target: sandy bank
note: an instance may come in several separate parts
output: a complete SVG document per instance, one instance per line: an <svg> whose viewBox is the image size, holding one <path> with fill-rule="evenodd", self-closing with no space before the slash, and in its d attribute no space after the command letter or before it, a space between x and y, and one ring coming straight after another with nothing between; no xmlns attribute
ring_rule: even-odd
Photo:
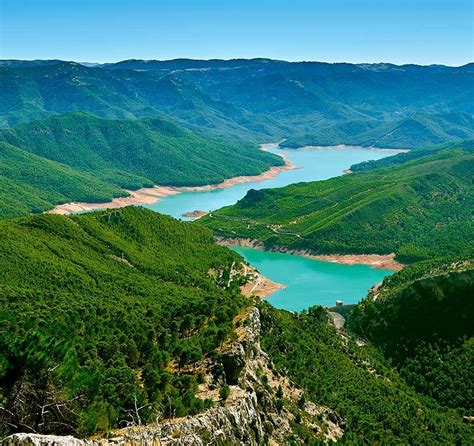
<svg viewBox="0 0 474 446"><path fill-rule="evenodd" d="M158 201L160 198L179 193L176 188L160 186L156 186L152 188L144 188L134 191L127 191L131 195L127 197L115 198L111 202L99 203L94 203L74 202L62 204L57 206L47 212L53 214L70 214L76 212L98 210L96 209L117 208L133 205L139 205L152 204Z"/></svg>
<svg viewBox="0 0 474 446"><path fill-rule="evenodd" d="M273 178L281 172L289 170L296 168L289 159L284 158L285 164L282 166L273 166L268 170L259 175L251 176L240 176L227 179L220 183L216 185L209 185L193 187L187 187L171 188L177 191L177 193L182 192L192 192L207 191L219 189L224 189L239 184L253 182L258 182L268 180Z"/></svg>
<svg viewBox="0 0 474 446"><path fill-rule="evenodd" d="M265 298L269 296L277 291L286 287L285 285L274 282L260 273L254 268L248 265L244 265L244 275L246 275L248 279L247 283L241 286L241 293L245 296L249 297L250 296L255 295L261 298Z"/></svg>
<svg viewBox="0 0 474 446"><path fill-rule="evenodd" d="M193 210L195 211L186 212L181 215L184 217L192 218L194 219L198 219L208 214L208 212L207 211L197 210Z"/></svg>
<svg viewBox="0 0 474 446"><path fill-rule="evenodd" d="M348 265L360 264L369 265L377 269L385 269L395 271L399 271L405 266L395 260L395 254L380 255L378 254L343 254L317 255L313 254L308 250L292 250L281 247L276 247L269 250L275 252L280 252L289 254L298 255L311 259L337 263ZM263 246L258 240L240 239L228 239L216 238L216 240L220 245L227 246L238 246L251 247L257 249L264 250Z"/></svg>
<svg viewBox="0 0 474 446"><path fill-rule="evenodd" d="M184 192L197 192L228 188L238 184L264 181L273 178L281 172L296 168L289 159L284 158L285 165L281 166L273 166L268 170L259 175L251 176L239 176L225 180L219 184L199 186L194 187L188 186L181 187L161 186L157 185L151 188L143 188L135 191L127 190L130 196L113 199L111 202L99 203L94 203L74 202L58 205L47 213L56 214L70 214L76 212L125 207L131 205L145 205L154 204L164 197ZM261 150L267 150L273 144L266 144L261 146Z"/></svg>

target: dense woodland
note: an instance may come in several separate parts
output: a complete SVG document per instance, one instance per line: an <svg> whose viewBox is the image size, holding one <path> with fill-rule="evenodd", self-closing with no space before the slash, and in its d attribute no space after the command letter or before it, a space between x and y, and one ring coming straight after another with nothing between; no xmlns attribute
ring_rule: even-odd
<svg viewBox="0 0 474 446"><path fill-rule="evenodd" d="M157 184L167 186L196 186L219 183L225 179L241 175L257 175L275 165L282 165L284 161L280 157L258 149L255 144L231 141L209 136L198 135L163 118L158 118L135 121L106 120L80 112L37 121L0 131L0 156L4 162L0 166L1 193L5 203L0 210L0 218L17 216L49 209L54 205L70 201L104 202L118 196L129 195L124 189L136 189Z"/></svg>
<svg viewBox="0 0 474 446"><path fill-rule="evenodd" d="M0 436L13 431L89 434L119 426L131 420L130 412L138 405L143 422L166 416L182 416L206 408L210 403L194 397L197 376L179 371L181 367L212 352L230 333L233 317L246 303L238 292L238 276L231 280L229 276L232 265L240 259L238 255L213 243L211 231L139 208L126 208L119 211L100 212L73 217L45 215L0 222L0 393Z"/></svg>
<svg viewBox="0 0 474 446"><path fill-rule="evenodd" d="M431 146L431 145L410 150L410 151L387 157L377 160L370 160L350 166L350 170L354 172L359 172L371 170L378 168L397 166L406 162L434 154L446 150L455 149L474 152L474 139L463 140L463 141L447 143Z"/></svg>
<svg viewBox="0 0 474 446"><path fill-rule="evenodd" d="M270 355L277 370L286 375L305 390L305 397L319 404L328 406L344 419L344 435L338 444L472 444L474 437L472 427L462 421L462 413L442 406L430 398L420 395L401 378L375 347L369 345L359 346L354 338L341 336L327 321L327 315L321 307L315 307L298 314L275 309L263 302L260 306L262 316L263 346ZM314 433L302 430L300 434L311 444ZM293 428L298 432L298 424Z"/></svg>
<svg viewBox="0 0 474 446"><path fill-rule="evenodd" d="M471 217L474 204L473 182L474 158L472 151L445 150L433 155L420 158L392 167L347 175L319 182L299 183L276 189L251 190L237 204L223 208L200 220L204 224L213 229L217 236L252 239L262 242L267 248L280 247L291 249L308 250L316 254L369 254L373 253L386 254L394 252L401 262L412 262L433 257L463 252L466 247L466 240L474 240L474 228Z"/></svg>
<svg viewBox="0 0 474 446"><path fill-rule="evenodd" d="M137 404L143 423L157 418L193 414L212 404L195 396L199 375L182 369L207 355L216 356L216 349L232 332L232 318L244 307L253 303L237 292L243 277L229 274L242 261L237 254L213 243L211 231L193 223L181 222L141 208L127 208L69 217L42 215L1 222L0 291L0 370L2 434L18 431L33 431L86 435L125 425ZM262 321L262 347L268 352L278 372L286 375L305 391L304 397L334 410L344 427L343 443L400 444L470 444L473 430L461 419L472 407L472 394L458 390L472 379L472 327L472 310L467 293L473 286L471 262L418 264L386 279L380 291L381 302L392 302L390 314L396 309L409 321L414 320L403 300L420 290L418 279L431 283L433 276L445 294L436 308L447 308L436 320L443 318L451 342L442 365L434 368L440 375L440 381L432 381L418 366L431 358L415 347L402 365L388 363L381 352L392 358L389 349L378 350L370 343L362 346L352 337L338 335L321 306L296 314L274 309L264 302L259 305ZM400 318L390 321L383 310L371 312L366 299L352 318L351 327L366 338L376 332L375 344L395 336ZM437 311L422 313L425 305L429 308L440 293L422 295L416 310L422 318ZM412 337L430 341L433 325L427 317ZM293 433L312 442L316 436L296 420L291 421ZM456 313L462 307L465 323L461 325ZM430 390L420 385L426 377ZM436 386L445 392L435 396ZM438 277L449 278L440 285ZM285 407L285 397L277 396ZM445 386L449 376L452 388Z"/></svg>
<svg viewBox="0 0 474 446"><path fill-rule="evenodd" d="M474 328L472 322L474 318L474 284L473 251L467 257L431 260L414 264L396 275L386 278L382 286L371 294L352 310L349 317L350 329L379 347L398 369L402 377L419 391L437 400L445 406L465 409L468 413L474 406Z"/></svg>

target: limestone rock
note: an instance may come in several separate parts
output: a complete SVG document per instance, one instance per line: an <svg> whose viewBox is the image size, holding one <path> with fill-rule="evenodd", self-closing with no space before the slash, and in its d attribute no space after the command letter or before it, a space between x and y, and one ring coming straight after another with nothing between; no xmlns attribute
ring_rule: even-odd
<svg viewBox="0 0 474 446"><path fill-rule="evenodd" d="M214 398L215 406L199 414L182 418L166 420L152 425L136 426L113 433L111 438L95 440L79 439L69 436L57 436L30 434L14 434L3 440L2 445L9 446L103 446L107 445L128 446L176 446L240 445L253 446L267 443L272 445L285 444L287 437L293 433L289 422L295 417L285 409L278 409L275 398L276 388L282 387L284 395L296 405L301 393L287 378L275 375L272 371L272 365L267 354L260 348L260 314L256 307L247 308L236 325L237 340L230 342L221 349L222 363L207 364L210 377L207 387L208 395L216 392L213 382L225 379L230 386L230 394L224 403ZM327 408L306 402L305 418L310 417L309 427L328 441L336 441L343 433L343 420ZM322 416L326 429L321 429L317 422Z"/></svg>

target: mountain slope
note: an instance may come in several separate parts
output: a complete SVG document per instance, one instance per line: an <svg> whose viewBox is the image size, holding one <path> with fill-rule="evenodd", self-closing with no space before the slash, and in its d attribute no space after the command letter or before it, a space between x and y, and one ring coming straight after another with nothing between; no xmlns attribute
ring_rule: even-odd
<svg viewBox="0 0 474 446"><path fill-rule="evenodd" d="M5 142L0 141L0 219L14 217L25 214L42 212L52 208L54 204L58 204L76 200L78 201L99 202L109 201L115 197L128 195L125 191L115 186L101 181L93 176L20 149Z"/></svg>
<svg viewBox="0 0 474 446"><path fill-rule="evenodd" d="M416 148L431 144L439 144L447 141L474 138L474 120L472 114L461 112L450 112L438 114L417 113L408 117L385 121L377 120L370 120L348 121L327 126L323 126L315 133L303 134L295 138L290 138L285 141L285 146L295 148L314 143L318 145L333 145L340 141L348 145L363 146L371 146L385 148Z"/></svg>
<svg viewBox="0 0 474 446"><path fill-rule="evenodd" d="M469 139L458 142L454 142L430 146L422 147L418 149L414 149L407 152L377 160L372 160L359 163L350 167L350 170L354 172L359 172L371 170L379 168L399 165L412 160L426 156L428 156L441 151L453 149L458 149L466 151L474 151L474 139Z"/></svg>
<svg viewBox="0 0 474 446"><path fill-rule="evenodd" d="M0 137L12 144L41 156L63 163L80 170L92 172L100 178L126 188L136 188L154 183L174 186L216 184L227 178L240 175L256 175L274 165L284 164L281 158L267 152L260 151L250 144L235 143L214 138L197 135L166 120L157 118L133 121L104 120L85 113L74 113L62 116L53 117L43 121L38 121L2 131Z"/></svg>
<svg viewBox="0 0 474 446"><path fill-rule="evenodd" d="M394 167L352 174L320 182L300 183L277 189L251 190L236 205L223 208L200 220L221 237L255 239L269 248L281 247L289 249L306 250L316 254L386 254L394 252L400 261L409 262L441 255L460 253L466 248L466 240L474 239L474 229L471 218L474 201L473 186L474 156L471 152L459 151L443 151L434 155L417 159Z"/></svg>
<svg viewBox="0 0 474 446"><path fill-rule="evenodd" d="M136 434L140 439L165 438L171 445L186 438L209 442L218 436L222 443L263 444L276 432L282 443L300 441L316 442L334 438L351 445L358 441L389 443L469 443L473 429L461 421L461 413L444 408L410 388L371 345L358 346L354 339L341 336L330 324L325 311L319 307L297 315L243 298L238 291L243 280L240 256L212 242L212 232L193 223L180 222L145 209L132 207L74 216L41 215L0 222L0 370L0 433L24 431L85 436L93 433L104 434L103 445L115 434L111 429L128 421L133 427L122 430L122 445ZM70 437L54 438L55 444L72 441ZM34 436L37 440L52 441L51 437Z"/></svg>
<svg viewBox="0 0 474 446"><path fill-rule="evenodd" d="M262 325L262 347L269 354L277 373L283 374L304 391L303 397L297 402L297 407L306 407L307 401L328 407L342 418L344 434L336 443L341 444L470 444L474 437L473 427L462 421L462 415L458 411L441 406L431 399L420 395L404 381L371 343L362 344L344 332L338 331L328 323L329 318L322 307L313 307L300 314L278 310L263 302L260 306ZM301 441L291 436L287 443L312 444L315 432L305 426L295 417L291 427L300 434ZM285 395L284 401L290 398Z"/></svg>
<svg viewBox="0 0 474 446"><path fill-rule="evenodd" d="M0 213L0 217L13 216L50 209L53 205L71 201L108 202L114 197L128 195L123 189L136 189L155 185L192 186L218 183L227 178L242 175L257 175L271 166L284 164L282 159L270 153L259 150L254 145L225 141L220 139L197 135L166 120L157 118L138 121L105 120L85 113L78 112L37 121L0 131L1 156L4 162L0 167L0 177L3 183L2 194L5 198Z"/></svg>
<svg viewBox="0 0 474 446"><path fill-rule="evenodd" d="M474 278L473 251L468 258L441 259L419 262L391 277L386 278L381 287L371 292L350 314L349 325L351 329L381 348L384 353L400 371L402 377L417 390L430 396L446 406L464 408L468 413L474 406L474 349L472 321L474 317Z"/></svg>
<svg viewBox="0 0 474 446"><path fill-rule="evenodd" d="M0 222L0 302L0 402L0 430L4 436L5 430L87 434L117 426L137 404L147 409L141 411L142 421L152 421L157 413L180 416L201 410L209 404L196 396L197 372L181 372L181 368L211 353L229 335L233 317L245 303L238 292L238 273L230 278L231 269L239 263L239 255L213 244L211 232L144 209L130 207L119 211L100 212L73 217L45 215ZM45 413L37 408L48 407Z"/></svg>
<svg viewBox="0 0 474 446"><path fill-rule="evenodd" d="M125 119L157 116L163 112L196 131L210 131L217 135L261 142L289 138L289 145L357 143L363 145L375 144L404 148L474 137L472 121L474 87L472 66L456 67L377 64L369 65L310 63L293 63L263 59L223 61L197 61L182 59L173 61L124 61L117 64L89 67L71 62L51 61L24 63L9 60L0 65L0 123L5 127L55 114L62 114L74 111L85 111L101 117Z"/></svg>

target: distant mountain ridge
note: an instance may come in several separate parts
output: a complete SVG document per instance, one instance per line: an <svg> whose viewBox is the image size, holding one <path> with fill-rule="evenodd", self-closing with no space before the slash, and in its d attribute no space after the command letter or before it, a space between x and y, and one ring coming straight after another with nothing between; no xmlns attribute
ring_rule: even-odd
<svg viewBox="0 0 474 446"><path fill-rule="evenodd" d="M177 58L173 59L127 59L116 62L108 62L104 63L96 62L83 62L69 61L58 59L36 59L32 60L10 59L0 59L0 66L23 66L46 65L55 64L63 62L70 63L78 63L82 65L100 67L110 69L153 70L158 69L185 69L208 68L231 68L263 64L293 64L340 65L353 66L374 71L391 70L421 70L425 69L443 71L466 71L470 72L474 71L474 62L469 63L459 66L453 66L438 64L423 65L421 64L397 64L380 62L378 63L358 63L336 62L312 61L307 60L299 61L289 61L267 58L242 58L220 59L216 58L210 59Z"/></svg>
<svg viewBox="0 0 474 446"><path fill-rule="evenodd" d="M142 59L130 59L112 63L95 64L98 66L108 69L156 70L178 69L225 68L236 68L266 64L281 64L306 65L351 66L366 70L376 71L401 70L422 70L427 69L432 70L452 72L466 71L470 72L474 71L474 63L470 63L460 66L451 66L436 64L430 65L404 64L400 65L389 63L356 63L334 62L312 61L289 61L266 58L255 58L247 59L243 58L223 59L199 59L178 58L170 60Z"/></svg>
<svg viewBox="0 0 474 446"><path fill-rule="evenodd" d="M458 67L379 64L332 64L316 62L289 62L266 59L202 60L178 59L169 61L128 60L112 64L93 65L59 61L0 61L0 125L4 127L73 111L85 111L100 117L119 119L134 119L157 116L163 113L194 131L210 131L217 135L262 142L287 138L290 145L357 143L361 145L373 145L375 141L388 147L414 147L474 137L472 121L474 89L474 63ZM409 132L395 131L401 126L410 126ZM453 116L457 122L451 132Z"/></svg>

